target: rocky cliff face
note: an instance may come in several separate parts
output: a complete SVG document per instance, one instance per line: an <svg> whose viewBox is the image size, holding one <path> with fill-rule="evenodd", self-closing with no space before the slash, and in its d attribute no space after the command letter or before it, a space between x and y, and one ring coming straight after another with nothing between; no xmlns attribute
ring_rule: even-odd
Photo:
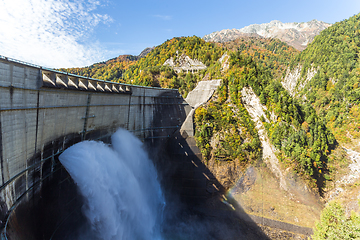
<svg viewBox="0 0 360 240"><path fill-rule="evenodd" d="M228 70L230 66L229 60L230 56L226 53L218 60L220 62L221 66L221 70L224 72Z"/></svg>
<svg viewBox="0 0 360 240"><path fill-rule="evenodd" d="M242 32L238 29L223 29L225 30L218 31L204 36L203 38L205 41L220 42L225 42L229 41L234 40L241 37L261 37L259 34L255 33L246 33Z"/></svg>
<svg viewBox="0 0 360 240"><path fill-rule="evenodd" d="M206 69L206 65L204 64L200 61L196 59L192 59L186 55L184 54L180 56L178 56L175 58L171 57L170 59L167 59L163 65L172 67L176 72L182 72L180 71L188 72L188 71L192 72Z"/></svg>
<svg viewBox="0 0 360 240"><path fill-rule="evenodd" d="M249 36L255 37L258 36L266 38L277 38L282 41L287 43L295 48L299 50L303 50L314 38L317 35L323 30L332 25L315 19L309 22L297 23L283 23L279 21L275 20L269 23L259 24L255 24L247 26L241 29L227 29L212 33L204 36L203 39L207 41L222 42L230 41L240 37Z"/></svg>
<svg viewBox="0 0 360 240"><path fill-rule="evenodd" d="M281 82L282 86L287 90L292 97L296 97L297 95L305 86L315 75L317 73L317 69L312 67L313 68L308 69L305 79L301 79L301 75L302 67L303 66L299 65L292 70L288 69L285 77Z"/></svg>
<svg viewBox="0 0 360 240"><path fill-rule="evenodd" d="M152 51L155 47L150 47L152 48L149 47L147 48L145 48L138 56L139 60L141 58L146 57L146 55Z"/></svg>

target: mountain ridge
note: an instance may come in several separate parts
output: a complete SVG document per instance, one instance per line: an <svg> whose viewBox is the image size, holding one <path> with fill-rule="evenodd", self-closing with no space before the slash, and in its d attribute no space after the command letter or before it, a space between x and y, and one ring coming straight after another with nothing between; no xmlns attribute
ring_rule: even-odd
<svg viewBox="0 0 360 240"><path fill-rule="evenodd" d="M276 38L288 44L301 51L305 49L308 44L313 41L314 37L322 31L333 24L326 23L315 19L308 22L303 22L299 23L295 22L289 23L283 23L278 20L274 20L269 23L258 24L254 24L244 27L240 29L225 29L208 34L203 37L204 40L210 42L225 42L233 40L240 37L248 36L268 38Z"/></svg>

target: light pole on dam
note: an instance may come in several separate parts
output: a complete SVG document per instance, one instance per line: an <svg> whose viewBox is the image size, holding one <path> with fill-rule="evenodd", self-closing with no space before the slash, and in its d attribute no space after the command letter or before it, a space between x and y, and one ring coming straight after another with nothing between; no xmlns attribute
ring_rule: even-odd
<svg viewBox="0 0 360 240"><path fill-rule="evenodd" d="M77 194L76 187L66 171L58 161L58 155L68 147L82 140L100 140L108 143L111 135L120 127L130 130L141 139L155 141L159 139L165 139L175 131L179 129L186 116L187 103L181 97L177 90L146 87L129 85L92 79L40 67L0 56L0 202L0 224L3 239L50 239L55 231L60 228L64 221L68 221L68 227L82 217L79 211L82 199ZM71 214L73 223L68 220Z"/></svg>

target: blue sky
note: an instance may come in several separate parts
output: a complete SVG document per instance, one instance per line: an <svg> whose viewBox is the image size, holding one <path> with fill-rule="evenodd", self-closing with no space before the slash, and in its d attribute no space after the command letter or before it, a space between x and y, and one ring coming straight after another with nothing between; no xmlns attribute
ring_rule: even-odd
<svg viewBox="0 0 360 240"><path fill-rule="evenodd" d="M122 54L138 55L144 48L156 46L173 37L180 36L191 36L195 35L201 37L212 32L224 29L241 28L248 25L266 23L272 20L279 20L283 22L304 22L315 19L330 23L338 22L360 12L360 0L304 0L300 1L278 0L261 0L245 1L241 0L203 1L190 0L174 1L155 0L151 1L130 0L125 1L103 0L0 0L0 55L10 57L48 67L66 67L85 66L112 58Z"/></svg>

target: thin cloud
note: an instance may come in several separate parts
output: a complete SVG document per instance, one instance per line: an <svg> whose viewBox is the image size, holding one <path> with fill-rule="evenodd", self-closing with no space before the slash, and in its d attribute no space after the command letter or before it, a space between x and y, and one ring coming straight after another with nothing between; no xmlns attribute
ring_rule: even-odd
<svg viewBox="0 0 360 240"><path fill-rule="evenodd" d="M94 11L100 5L100 1L88 0L81 0L77 1L65 0L13 0L9 1L0 1L0 55L6 56L48 67L66 67L83 66L88 65L103 58L103 52L97 42L93 42L87 43L95 28L101 23L108 23L112 22L112 18L105 14L98 14Z"/></svg>
<svg viewBox="0 0 360 240"><path fill-rule="evenodd" d="M172 19L172 16L164 15L153 15L153 17L158 18L162 20L166 20L167 21Z"/></svg>

